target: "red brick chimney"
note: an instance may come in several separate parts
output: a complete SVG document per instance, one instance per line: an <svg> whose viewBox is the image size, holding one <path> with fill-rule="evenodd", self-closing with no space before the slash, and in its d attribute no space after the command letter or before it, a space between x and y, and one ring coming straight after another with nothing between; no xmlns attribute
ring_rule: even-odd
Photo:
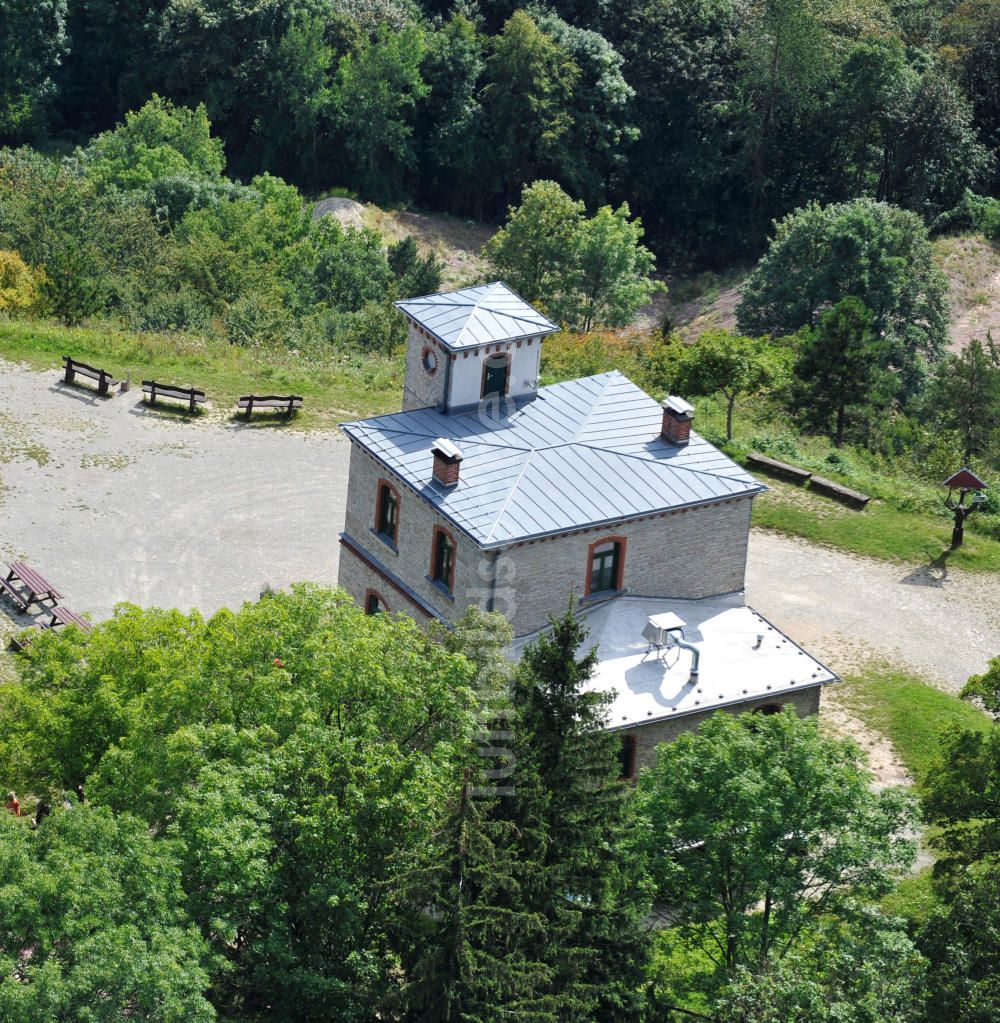
<svg viewBox="0 0 1000 1023"><path fill-rule="evenodd" d="M450 440L443 438L438 438L433 444L431 449L433 456L433 475L436 480L445 486L455 486L459 480L460 464L463 457L461 450Z"/></svg>
<svg viewBox="0 0 1000 1023"><path fill-rule="evenodd" d="M662 437L669 442L676 445L683 445L688 443L695 408L682 398L675 396L671 396L661 403L663 414L661 432Z"/></svg>

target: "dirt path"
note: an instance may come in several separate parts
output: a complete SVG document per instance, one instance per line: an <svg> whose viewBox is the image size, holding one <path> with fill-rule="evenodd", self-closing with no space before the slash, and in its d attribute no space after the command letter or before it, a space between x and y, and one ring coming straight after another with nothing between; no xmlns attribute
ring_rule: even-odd
<svg viewBox="0 0 1000 1023"><path fill-rule="evenodd" d="M912 568L853 555L770 532L756 530L752 533L747 578L747 601L840 674L860 669L872 661L887 661L909 669L953 692L959 690L969 676L985 670L989 658L1000 655L1000 577L950 571L944 576L924 566ZM857 718L840 699L837 685L824 690L821 720L825 729L852 738L866 753L878 788L912 781L888 739ZM922 867L931 862L930 852L923 848L917 863Z"/></svg>

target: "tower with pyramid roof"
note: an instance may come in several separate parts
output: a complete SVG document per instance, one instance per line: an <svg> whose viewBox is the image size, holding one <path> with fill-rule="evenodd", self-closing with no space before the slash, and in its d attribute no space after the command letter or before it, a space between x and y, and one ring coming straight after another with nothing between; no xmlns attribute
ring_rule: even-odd
<svg viewBox="0 0 1000 1023"><path fill-rule="evenodd" d="M409 325L403 410L433 407L445 412L474 407L484 398L507 398L515 400L529 396L537 390L542 338L558 328L503 283L494 283L420 297L395 303L406 317Z"/></svg>

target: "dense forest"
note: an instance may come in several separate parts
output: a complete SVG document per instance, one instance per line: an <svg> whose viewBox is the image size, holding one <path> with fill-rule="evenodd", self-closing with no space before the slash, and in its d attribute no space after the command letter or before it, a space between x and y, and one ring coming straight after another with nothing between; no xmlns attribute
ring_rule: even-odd
<svg viewBox="0 0 1000 1023"><path fill-rule="evenodd" d="M496 221L532 179L553 179L590 208L627 201L644 222L649 243L663 264L723 265L761 251L773 220L810 201L825 203L869 196L913 211L928 224L958 205L966 189L989 196L999 184L994 153L1000 137L1000 5L982 0L571 0L519 9L505 0L453 4L431 0L152 0L11 0L0 11L5 60L0 75L0 145L29 144L68 153L140 108L154 93L190 108L202 103L224 144L229 175L244 182L268 172L315 194L342 187L377 202L413 202L427 208Z"/></svg>

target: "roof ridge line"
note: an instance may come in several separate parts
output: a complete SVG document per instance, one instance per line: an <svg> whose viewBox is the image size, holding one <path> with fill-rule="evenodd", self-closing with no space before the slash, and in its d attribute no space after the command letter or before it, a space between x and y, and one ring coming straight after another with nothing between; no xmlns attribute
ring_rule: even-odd
<svg viewBox="0 0 1000 1023"><path fill-rule="evenodd" d="M510 487L501 507L493 517L493 520L486 538L487 543L491 542L494 538L497 526L504 514L525 472L531 461L534 453L534 449L528 449L528 453L516 477L511 484Z"/></svg>
<svg viewBox="0 0 1000 1023"><path fill-rule="evenodd" d="M454 434L450 434L447 439L466 444L476 444L498 450L530 452L544 449L492 442L471 436L457 439ZM407 437L423 437L435 440L445 435L441 431L421 432L410 430L395 429L388 427L379 427L381 431L388 434L401 435ZM547 447L557 447L570 442L563 442L563 444L550 445ZM349 423L342 425L342 429L355 424Z"/></svg>
<svg viewBox="0 0 1000 1023"><path fill-rule="evenodd" d="M604 396L610 384L610 376L615 371L607 371L600 375L605 377L599 393L591 404L591 407L582 423L580 423L574 432L572 443L585 443L578 440L580 435L589 423L595 412L598 404ZM591 445L583 444L588 447Z"/></svg>
<svg viewBox="0 0 1000 1023"><path fill-rule="evenodd" d="M574 442L592 450L608 454L613 454L623 457L639 460L647 464L652 464L675 470L681 470L699 475L730 480L734 482L746 482L732 477L727 474L717 473L682 465L666 465L656 460L632 453L606 448L597 447L590 443L579 441Z"/></svg>

